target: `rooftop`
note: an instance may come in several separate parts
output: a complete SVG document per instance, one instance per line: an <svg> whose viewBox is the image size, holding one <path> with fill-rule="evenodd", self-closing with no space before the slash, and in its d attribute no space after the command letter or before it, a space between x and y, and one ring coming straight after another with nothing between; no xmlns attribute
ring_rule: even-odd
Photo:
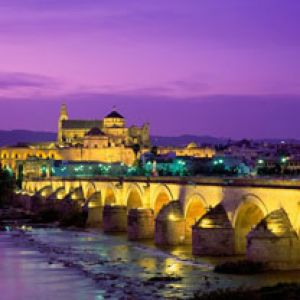
<svg viewBox="0 0 300 300"><path fill-rule="evenodd" d="M124 119L124 118L121 114L116 111L112 111L112 112L108 114L105 118L119 118Z"/></svg>
<svg viewBox="0 0 300 300"><path fill-rule="evenodd" d="M65 129L79 129L77 128L91 129L95 127L98 127L98 129L101 125L101 121L99 120L65 120L63 121L62 122L62 128Z"/></svg>
<svg viewBox="0 0 300 300"><path fill-rule="evenodd" d="M90 129L86 135L89 136L101 136L106 135L97 127L92 127L94 128Z"/></svg>

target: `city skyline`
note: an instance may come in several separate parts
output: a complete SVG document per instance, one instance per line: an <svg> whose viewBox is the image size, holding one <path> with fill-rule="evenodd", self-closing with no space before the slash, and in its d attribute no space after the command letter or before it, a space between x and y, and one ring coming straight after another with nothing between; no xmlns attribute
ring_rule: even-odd
<svg viewBox="0 0 300 300"><path fill-rule="evenodd" d="M180 1L164 2L153 1L149 2L129 1L100 2L96 1L30 1L13 1L8 4L0 1L1 11L0 104L0 129L56 130L56 121L61 103L67 103L74 118L98 118L106 114L115 104L132 125L150 121L151 133L157 135L170 135L191 134L238 138L300 138L297 128L297 117L300 112L300 94L299 23L298 17L300 8L298 1L240 1L232 0L221 3L217 1L191 1L188 6Z"/></svg>

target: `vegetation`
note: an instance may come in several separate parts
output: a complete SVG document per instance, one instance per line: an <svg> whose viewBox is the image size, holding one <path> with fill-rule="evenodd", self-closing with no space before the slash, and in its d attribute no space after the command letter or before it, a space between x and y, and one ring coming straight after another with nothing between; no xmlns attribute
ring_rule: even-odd
<svg viewBox="0 0 300 300"><path fill-rule="evenodd" d="M262 262L254 262L247 260L239 260L241 261L231 262L226 262L215 266L214 272L218 273L233 274L254 274L261 273L265 271L266 267Z"/></svg>
<svg viewBox="0 0 300 300"><path fill-rule="evenodd" d="M5 169L2 168L0 164L0 208L1 208L9 204L13 196L13 192L15 187L15 181L13 175L9 170Z"/></svg>
<svg viewBox="0 0 300 300"><path fill-rule="evenodd" d="M176 276L154 276L150 278L149 277L148 281L153 282L174 282L181 281L182 279L182 277Z"/></svg>
<svg viewBox="0 0 300 300"><path fill-rule="evenodd" d="M265 287L255 290L251 290L239 289L237 290L223 289L208 293L203 293L203 290L197 291L191 299L198 300L227 300L231 299L238 300L289 300L300 299L300 285L294 283L286 284L280 283L275 286L271 287Z"/></svg>
<svg viewBox="0 0 300 300"><path fill-rule="evenodd" d="M86 224L87 218L87 213L88 212L74 211L60 219L60 225L63 227L75 227L84 228Z"/></svg>
<svg viewBox="0 0 300 300"><path fill-rule="evenodd" d="M53 208L43 208L45 209L41 209L37 215L35 217L33 221L39 223L51 223L59 220L60 218L60 216L59 211Z"/></svg>

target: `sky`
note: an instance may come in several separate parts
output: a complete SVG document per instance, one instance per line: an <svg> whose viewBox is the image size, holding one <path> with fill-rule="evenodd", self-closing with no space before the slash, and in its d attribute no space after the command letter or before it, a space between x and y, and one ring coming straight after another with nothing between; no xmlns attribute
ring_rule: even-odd
<svg viewBox="0 0 300 300"><path fill-rule="evenodd" d="M159 135L193 134L237 138L300 138L299 124L300 104L300 0L125 0L0 0L0 130L21 129L56 131L60 104L67 103L71 119L101 119L115 106L126 117L128 125L150 122L152 134Z"/></svg>

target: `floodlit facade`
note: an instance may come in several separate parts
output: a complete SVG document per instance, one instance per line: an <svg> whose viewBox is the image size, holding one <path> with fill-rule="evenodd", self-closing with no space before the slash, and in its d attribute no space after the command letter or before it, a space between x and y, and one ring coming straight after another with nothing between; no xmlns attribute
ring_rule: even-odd
<svg viewBox="0 0 300 300"><path fill-rule="evenodd" d="M116 111L113 111L102 120L74 120L69 118L66 105L62 105L58 122L58 126L57 141L52 141L47 143L25 144L19 144L15 146L9 146L0 148L0 162L3 167L10 169L14 172L19 172L16 168L22 166L16 161L23 161L33 157L41 159L76 161L97 161L105 163L123 163L127 165L132 165L136 159L136 155L132 148L133 144L139 144L142 148L150 146L149 124L145 124L141 127L134 126L127 128L124 117Z"/></svg>

